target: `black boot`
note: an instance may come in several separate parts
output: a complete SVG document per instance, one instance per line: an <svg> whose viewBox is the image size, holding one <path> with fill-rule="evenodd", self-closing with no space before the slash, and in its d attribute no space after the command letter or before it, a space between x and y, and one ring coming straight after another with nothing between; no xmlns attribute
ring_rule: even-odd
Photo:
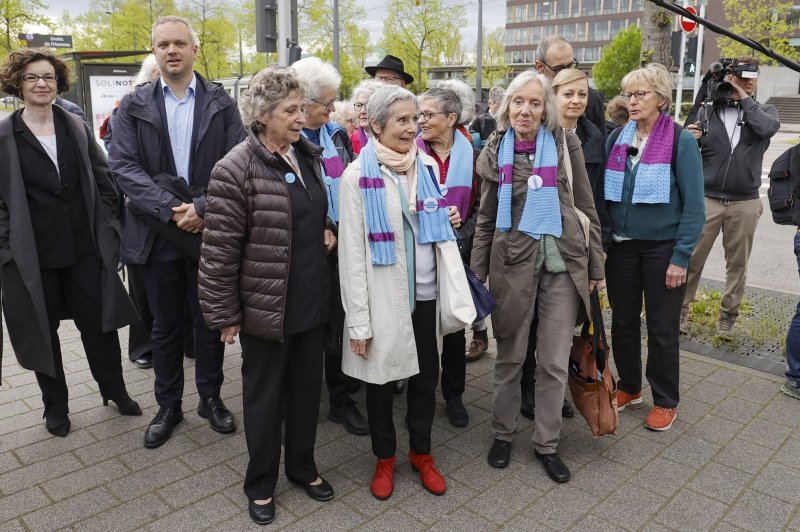
<svg viewBox="0 0 800 532"><path fill-rule="evenodd" d="M43 396L44 408L43 419L46 419L46 429L52 434L59 437L65 437L69 432L71 427L71 423L68 416L68 409L66 405L56 404L46 396Z"/></svg>

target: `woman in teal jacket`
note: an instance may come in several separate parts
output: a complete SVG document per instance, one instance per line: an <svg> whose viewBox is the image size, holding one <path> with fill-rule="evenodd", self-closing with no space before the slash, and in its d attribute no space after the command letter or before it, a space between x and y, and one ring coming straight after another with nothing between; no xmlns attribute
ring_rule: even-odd
<svg viewBox="0 0 800 532"><path fill-rule="evenodd" d="M679 396L679 320L689 261L704 224L703 178L701 157L697 143L690 133L676 126L667 113L671 104L672 84L669 72L661 65L654 64L631 72L623 78L622 84L631 122L609 137L605 150L609 155L605 175L605 194L612 226L612 242L606 265L607 281L612 311L612 344L619 377L618 409L641 406L642 369L640 330L643 293L646 312L648 339L648 356L646 376L652 390L654 405L645 422L647 429L667 431L675 419Z"/></svg>

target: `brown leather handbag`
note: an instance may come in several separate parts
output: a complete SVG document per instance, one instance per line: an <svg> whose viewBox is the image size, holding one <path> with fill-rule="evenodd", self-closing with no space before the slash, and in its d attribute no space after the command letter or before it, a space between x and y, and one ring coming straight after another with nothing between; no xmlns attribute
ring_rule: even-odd
<svg viewBox="0 0 800 532"><path fill-rule="evenodd" d="M618 426L617 397L616 382L609 366L610 349L607 343L598 291L594 289L590 295L590 303L591 317L584 325L580 336L574 336L570 356L568 381L571 394L576 407L586 420L593 435L597 437L609 434L615 434Z"/></svg>

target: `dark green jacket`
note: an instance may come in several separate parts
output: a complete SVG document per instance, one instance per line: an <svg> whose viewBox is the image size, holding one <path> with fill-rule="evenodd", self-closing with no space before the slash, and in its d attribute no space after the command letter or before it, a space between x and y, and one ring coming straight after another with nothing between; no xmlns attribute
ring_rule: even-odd
<svg viewBox="0 0 800 532"><path fill-rule="evenodd" d="M675 244L670 263L686 268L703 227L705 219L704 204L703 167L697 142L688 131L682 130L679 139L676 167L671 174L670 187L670 202L666 204L635 204L631 202L638 166L632 168L628 157L623 185L622 202L607 201L613 234L619 236L640 240L653 240L657 241L674 240ZM611 136L606 142L606 154L611 152Z"/></svg>

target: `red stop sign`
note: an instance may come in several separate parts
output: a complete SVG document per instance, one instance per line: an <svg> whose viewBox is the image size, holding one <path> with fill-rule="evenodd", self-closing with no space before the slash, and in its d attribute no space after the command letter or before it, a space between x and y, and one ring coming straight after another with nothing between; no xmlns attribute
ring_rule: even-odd
<svg viewBox="0 0 800 532"><path fill-rule="evenodd" d="M687 33L691 33L697 26L697 22L693 20L680 16L680 24L683 31ZM691 6L687 6L686 10L694 15L698 14L697 10Z"/></svg>

